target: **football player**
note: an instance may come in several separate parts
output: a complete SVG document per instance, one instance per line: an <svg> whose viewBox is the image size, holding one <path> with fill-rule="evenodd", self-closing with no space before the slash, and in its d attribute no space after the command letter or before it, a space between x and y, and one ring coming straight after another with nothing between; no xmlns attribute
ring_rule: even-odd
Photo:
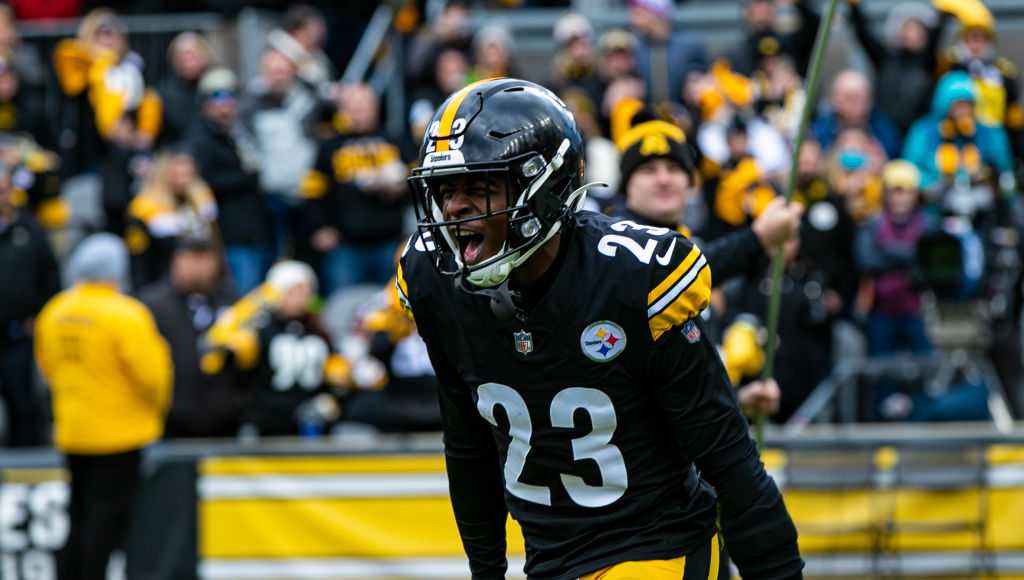
<svg viewBox="0 0 1024 580"><path fill-rule="evenodd" d="M747 579L800 578L803 564L797 549L796 532L777 487L765 472L715 348L707 338L697 315L708 303L712 275L699 248L675 231L579 210L584 196L581 136L563 102L542 86L512 78L477 81L450 96L435 114L421 148L419 166L412 174L419 224L401 260L396 281L400 297L415 319L438 377L448 477L455 516L474 579L503 578L506 571L506 520L509 513L521 524L526 545L526 572L530 578L623 580L635 579L725 578L715 514L720 510L722 535L739 570Z"/></svg>

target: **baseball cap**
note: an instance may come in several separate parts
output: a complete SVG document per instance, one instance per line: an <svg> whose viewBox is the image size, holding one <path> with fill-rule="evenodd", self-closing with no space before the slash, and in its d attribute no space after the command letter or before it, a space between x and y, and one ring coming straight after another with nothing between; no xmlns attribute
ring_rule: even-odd
<svg viewBox="0 0 1024 580"><path fill-rule="evenodd" d="M905 160L897 159L887 163L883 168L882 175L883 184L886 189L891 189L899 187L906 189L918 189L920 182L920 173L917 167L913 164Z"/></svg>
<svg viewBox="0 0 1024 580"><path fill-rule="evenodd" d="M204 73L201 78L198 87L198 93L205 99L212 99L232 97L236 95L238 88L237 78L231 70L221 67L216 67Z"/></svg>
<svg viewBox="0 0 1024 580"><path fill-rule="evenodd" d="M593 35L593 29L587 18L580 14L576 13L568 13L560 18L556 23L554 28L553 35L556 42L560 45L565 45L577 38L591 38Z"/></svg>
<svg viewBox="0 0 1024 580"><path fill-rule="evenodd" d="M627 31L622 29L612 29L602 35L599 42L601 51L606 53L618 50L633 51L636 44L636 39L634 35Z"/></svg>

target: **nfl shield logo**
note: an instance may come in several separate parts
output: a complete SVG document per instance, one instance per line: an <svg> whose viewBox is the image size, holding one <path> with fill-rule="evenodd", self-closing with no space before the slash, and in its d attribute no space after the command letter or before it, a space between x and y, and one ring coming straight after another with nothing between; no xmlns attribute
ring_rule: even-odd
<svg viewBox="0 0 1024 580"><path fill-rule="evenodd" d="M514 333L514 340L516 351L524 356L532 352L533 348L532 333L522 330Z"/></svg>
<svg viewBox="0 0 1024 580"><path fill-rule="evenodd" d="M682 329L682 332L690 344L696 344L701 338L701 333L699 328L693 320L690 320L685 323Z"/></svg>

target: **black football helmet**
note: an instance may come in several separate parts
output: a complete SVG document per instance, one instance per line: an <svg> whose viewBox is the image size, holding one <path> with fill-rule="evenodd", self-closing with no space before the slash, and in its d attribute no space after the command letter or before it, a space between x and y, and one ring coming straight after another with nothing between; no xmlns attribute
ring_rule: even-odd
<svg viewBox="0 0 1024 580"><path fill-rule="evenodd" d="M426 250L432 253L435 264L444 275L456 276L478 288L492 288L505 282L512 270L522 264L541 246L559 231L565 218L581 207L586 187L581 187L583 175L583 145L574 118L563 102L547 88L524 80L500 78L480 81L467 86L448 97L435 114L426 132L419 156L419 166L413 170L409 179L413 186L420 238ZM482 174L506 180L508 196L506 207L492 212L489 201L484 214L445 221L438 191L442 180L471 174ZM455 239L460 224L506 213L508 230L505 244L497 254L478 263L468 265Z"/></svg>

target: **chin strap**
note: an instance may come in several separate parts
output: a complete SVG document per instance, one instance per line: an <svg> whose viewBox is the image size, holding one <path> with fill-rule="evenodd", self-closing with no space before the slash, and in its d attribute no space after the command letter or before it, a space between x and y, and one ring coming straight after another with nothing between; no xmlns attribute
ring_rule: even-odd
<svg viewBox="0 0 1024 580"><path fill-rule="evenodd" d="M467 277L469 283L475 286L483 288L491 288L502 284L506 282L512 270L526 262L537 251L560 231L562 226L562 221L558 220L550 229L544 238L526 250L509 256L507 260L500 262L470 273ZM584 185L575 190L566 197L566 205L570 214L578 212L583 206L588 190L598 186L607 187L607 184L600 182L593 182Z"/></svg>
<svg viewBox="0 0 1024 580"><path fill-rule="evenodd" d="M507 323L520 316L520 311L516 305L519 294L510 289L508 279L495 287L487 288L476 287L460 278L455 279L455 286L460 290L472 294L481 295L489 298L491 311L501 323Z"/></svg>

